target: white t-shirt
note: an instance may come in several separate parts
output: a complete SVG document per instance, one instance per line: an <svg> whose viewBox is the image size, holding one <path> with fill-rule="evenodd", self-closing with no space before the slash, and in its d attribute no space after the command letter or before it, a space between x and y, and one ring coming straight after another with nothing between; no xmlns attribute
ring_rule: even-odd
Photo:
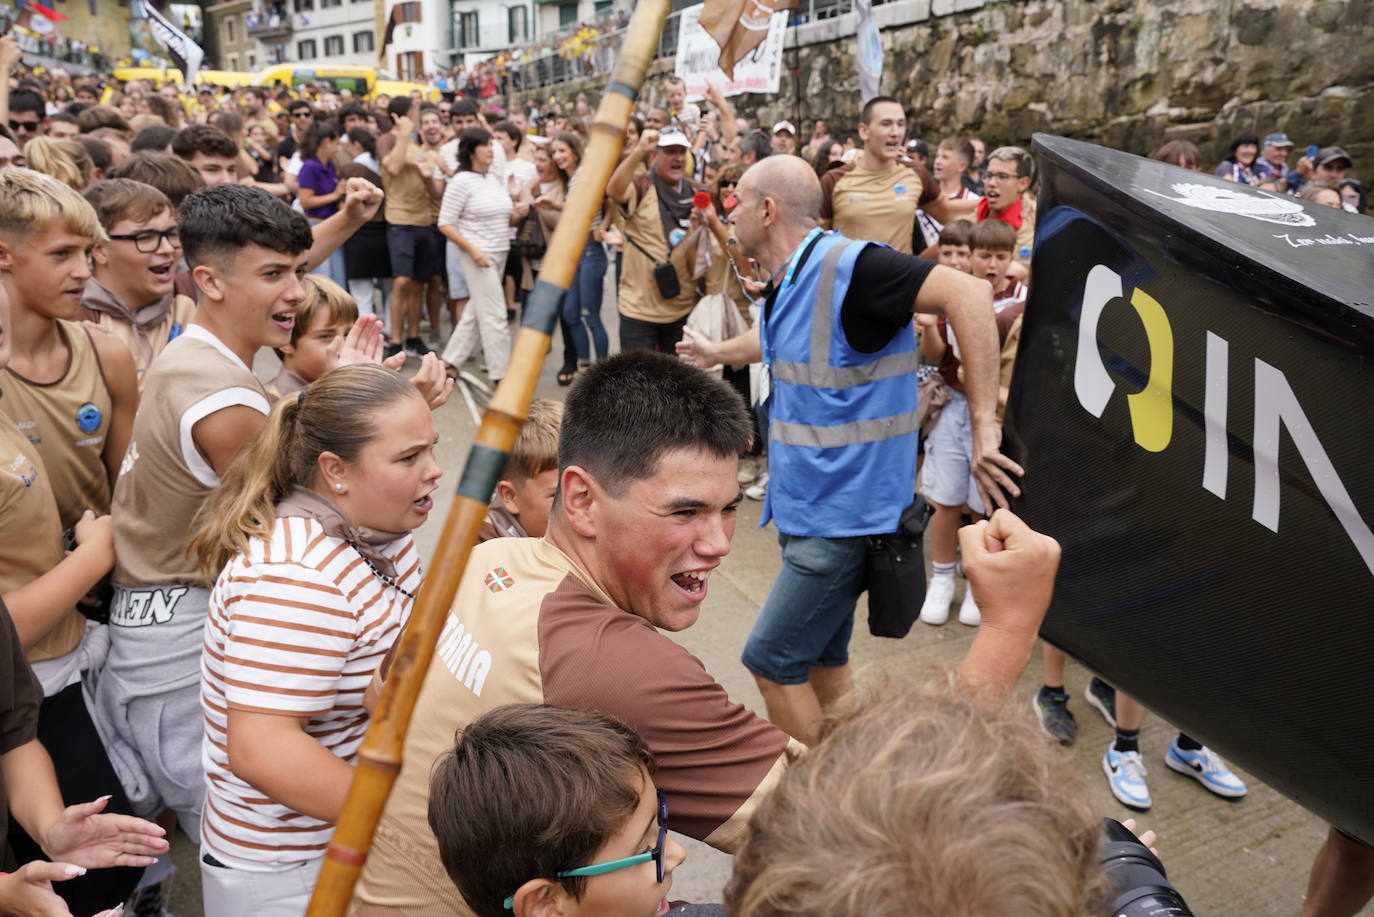
<svg viewBox="0 0 1374 917"><path fill-rule="evenodd" d="M469 171L456 173L448 182L441 205L438 226L454 225L462 235L485 252L496 254L508 252L510 245L510 217L514 205L501 177L490 170L484 173Z"/></svg>

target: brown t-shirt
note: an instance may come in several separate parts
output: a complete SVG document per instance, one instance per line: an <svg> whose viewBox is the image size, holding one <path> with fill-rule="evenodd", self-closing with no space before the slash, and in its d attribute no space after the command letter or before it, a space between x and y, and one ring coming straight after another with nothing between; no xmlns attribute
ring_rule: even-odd
<svg viewBox="0 0 1374 917"><path fill-rule="evenodd" d="M641 321L664 324L675 322L690 313L696 301L693 253L689 245L679 244L670 251L664 233L657 192L648 173L635 176L631 186L629 199L624 206L623 231L627 240L623 248L622 274L618 293L618 308L621 315ZM653 275L653 264L667 260L672 263L676 271L680 288L679 296L669 302L661 299Z"/></svg>
<svg viewBox="0 0 1374 917"><path fill-rule="evenodd" d="M923 167L904 164L895 160L876 170L863 169L857 161L831 169L821 178L822 190L821 221L826 228L832 228L851 239L882 242L903 253L913 254L913 230L916 210L939 196L938 186Z"/></svg>
<svg viewBox="0 0 1374 917"><path fill-rule="evenodd" d="M12 620L2 599L0 599L0 696L0 755L6 754L36 739L39 708L42 698L42 690L26 659ZM4 837L8 827L8 806L3 783L0 783L0 837ZM12 872L17 866L6 844L0 860L0 868Z"/></svg>
<svg viewBox="0 0 1374 917"><path fill-rule="evenodd" d="M220 482L216 473L194 444L192 433L195 423L219 410L241 404L268 413L268 398L263 386L246 365L206 329L194 324L164 350L147 374L147 384L135 419L132 440L115 485L112 509L116 555L114 583L126 586L182 584L209 585L186 550L194 518L204 500Z"/></svg>
<svg viewBox="0 0 1374 917"><path fill-rule="evenodd" d="M670 801L671 828L730 853L737 849L756 801L773 786L790 757L802 748L776 728L731 700L696 658L641 617L619 609L572 560L545 539L498 538L475 547L442 633L410 724L400 775L389 799L349 912L360 916L452 917L471 914L441 864L427 818L430 772L437 757L452 748L456 730L497 706L513 703L544 703L566 708L598 711L619 718L642 735L658 760L655 782Z"/></svg>
<svg viewBox="0 0 1374 917"><path fill-rule="evenodd" d="M412 142L408 151L410 160L399 174L391 174L383 164L381 176L385 194L383 206L386 221L393 225L432 226L437 224L439 204L430 194L428 184L414 161L418 158L419 146ZM378 139L376 156L380 165L398 141L393 134L387 133Z"/></svg>
<svg viewBox="0 0 1374 917"><path fill-rule="evenodd" d="M87 508L100 516L109 512L111 501L110 484L103 454L114 406L90 332L79 323L59 320L58 327L68 346L68 365L59 379L49 383L32 382L9 368L0 371L0 385L5 391L5 411L22 431L29 437L47 470L57 504L63 530L73 527Z"/></svg>
<svg viewBox="0 0 1374 917"><path fill-rule="evenodd" d="M19 589L53 569L63 560L64 550L61 524L46 470L32 443L3 412L9 399L0 395L0 595ZM63 657L78 646L84 633L84 617L74 607L60 619L57 625L30 648L27 658L34 662Z"/></svg>

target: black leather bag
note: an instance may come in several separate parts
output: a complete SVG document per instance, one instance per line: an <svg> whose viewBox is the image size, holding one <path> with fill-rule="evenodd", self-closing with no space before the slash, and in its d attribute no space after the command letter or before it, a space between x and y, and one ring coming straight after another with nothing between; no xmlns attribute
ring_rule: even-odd
<svg viewBox="0 0 1374 917"><path fill-rule="evenodd" d="M675 300L681 293L681 285L676 269L669 261L654 261L652 272L656 287L661 298L665 301ZM653 261L653 258L645 248L627 235L626 239L648 258Z"/></svg>
<svg viewBox="0 0 1374 917"><path fill-rule="evenodd" d="M932 509L918 493L913 502L901 514L897 530L893 533L868 537L865 571L866 585L869 596L869 630L873 636L899 639L906 636L918 616L925 597L926 581L923 552L923 537Z"/></svg>
<svg viewBox="0 0 1374 917"><path fill-rule="evenodd" d="M544 231L537 212L532 211L522 220L515 237L512 241L511 246L522 258L533 261L541 259L545 254L547 245Z"/></svg>

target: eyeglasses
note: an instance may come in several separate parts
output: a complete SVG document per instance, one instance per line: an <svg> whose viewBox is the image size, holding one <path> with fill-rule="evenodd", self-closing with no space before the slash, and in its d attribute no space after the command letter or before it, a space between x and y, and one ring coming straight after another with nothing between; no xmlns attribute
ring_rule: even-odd
<svg viewBox="0 0 1374 917"><path fill-rule="evenodd" d="M154 253L161 247L162 240L166 239L174 249L181 246L178 228L173 227L163 231L147 230L126 234L112 234L108 236L112 240L124 240L134 242L136 250L142 253Z"/></svg>
<svg viewBox="0 0 1374 917"><path fill-rule="evenodd" d="M40 125L40 120L28 121L19 121L11 118L8 123L11 130L17 131L34 132L38 130Z"/></svg>
<svg viewBox="0 0 1374 917"><path fill-rule="evenodd" d="M1013 181L1020 177L1016 174L1003 172L993 172L991 171L986 174L986 180L995 180L1001 182L1008 182Z"/></svg>
<svg viewBox="0 0 1374 917"><path fill-rule="evenodd" d="M306 110L298 110L292 113L292 117L299 118L313 118L313 112Z"/></svg>
<svg viewBox="0 0 1374 917"><path fill-rule="evenodd" d="M664 878L664 860L663 856L667 831L667 805L662 790L656 790L658 803L657 818L659 829L656 845L651 851L620 859L558 872L556 877L588 877L601 875L653 861L656 866L656 880L661 884ZM508 910L513 910L514 894L504 900L503 907Z"/></svg>

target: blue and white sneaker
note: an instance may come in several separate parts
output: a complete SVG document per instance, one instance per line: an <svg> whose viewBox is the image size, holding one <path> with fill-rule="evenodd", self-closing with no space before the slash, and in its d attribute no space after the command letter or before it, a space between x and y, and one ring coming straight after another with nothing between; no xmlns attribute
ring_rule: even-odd
<svg viewBox="0 0 1374 917"><path fill-rule="evenodd" d="M1213 751L1205 747L1197 750L1186 750L1179 748L1176 737L1171 743L1165 757L1165 762L1170 769L1195 779L1214 794L1227 798L1239 798L1246 795L1247 787Z"/></svg>
<svg viewBox="0 0 1374 917"><path fill-rule="evenodd" d="M1149 809L1152 803L1145 777L1147 772L1144 762L1139 752L1118 752L1112 742L1102 758L1102 765L1109 782L1109 786L1114 796L1125 806L1142 811Z"/></svg>

